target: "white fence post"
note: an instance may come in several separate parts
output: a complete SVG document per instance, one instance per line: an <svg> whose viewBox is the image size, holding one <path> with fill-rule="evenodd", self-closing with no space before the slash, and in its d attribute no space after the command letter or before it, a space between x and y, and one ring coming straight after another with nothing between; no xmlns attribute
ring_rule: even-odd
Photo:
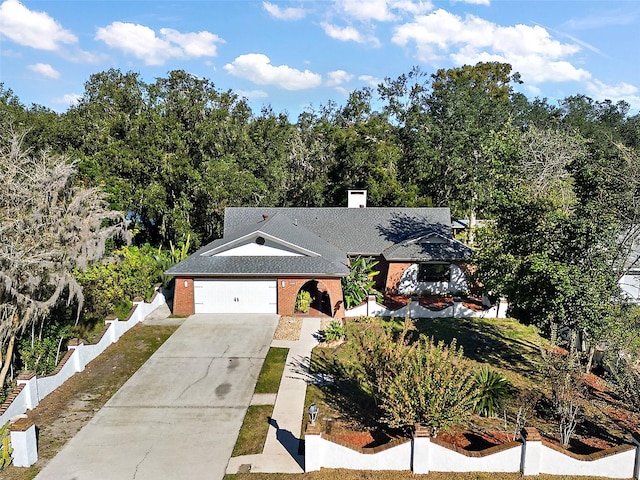
<svg viewBox="0 0 640 480"><path fill-rule="evenodd" d="M35 463L38 459L37 444L35 426L33 422L26 418L20 418L10 426L11 445L13 449L12 457L14 466L19 467L29 467Z"/></svg>
<svg viewBox="0 0 640 480"><path fill-rule="evenodd" d="M522 449L521 472L524 476L537 475L540 473L542 445L542 439L537 429L532 427L524 427L521 433L521 437L524 443Z"/></svg>
<svg viewBox="0 0 640 480"><path fill-rule="evenodd" d="M498 302L497 309L497 318L507 318L507 314L508 306L509 306L507 298L500 298Z"/></svg>
<svg viewBox="0 0 640 480"><path fill-rule="evenodd" d="M413 473L420 474L429 474L430 437L429 428L422 425L416 424L414 430L412 445L412 462L411 466Z"/></svg>
<svg viewBox="0 0 640 480"><path fill-rule="evenodd" d="M321 431L318 425L313 425L308 424L306 428L304 440L305 440L304 448L305 454L305 463L304 472L317 471L322 467L323 461Z"/></svg>
<svg viewBox="0 0 640 480"><path fill-rule="evenodd" d="M37 382L36 373L32 371L27 371L20 374L17 378L17 385L24 384L24 390L26 395L26 399L25 403L26 409L32 409L36 407L39 403L39 399Z"/></svg>
<svg viewBox="0 0 640 480"><path fill-rule="evenodd" d="M72 359L74 366L74 370L77 372L81 372L84 370L85 366L81 359L80 350L84 344L84 343L76 339L71 339L68 343L67 350L73 350L75 355L72 354Z"/></svg>

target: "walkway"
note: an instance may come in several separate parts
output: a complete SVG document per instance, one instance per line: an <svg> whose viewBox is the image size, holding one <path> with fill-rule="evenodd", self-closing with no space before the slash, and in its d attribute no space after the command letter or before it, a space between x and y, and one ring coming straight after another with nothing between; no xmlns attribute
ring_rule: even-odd
<svg viewBox="0 0 640 480"><path fill-rule="evenodd" d="M141 480L167 478L173 479L222 478L255 386L256 381L278 321L277 315L194 315L185 320L183 324L42 471L36 478L44 480L109 480L132 479Z"/></svg>
<svg viewBox="0 0 640 480"><path fill-rule="evenodd" d="M230 474L250 468L250 472L273 473L304 473L304 457L298 454L301 431L302 419L306 412L305 398L307 385L312 379L308 372L308 368L312 349L317 345L316 335L320 328L320 318L304 318L299 341L285 341L273 340L271 347L285 347L290 349L288 355L279 390L275 402L272 421L262 454L236 457L230 459L226 472Z"/></svg>

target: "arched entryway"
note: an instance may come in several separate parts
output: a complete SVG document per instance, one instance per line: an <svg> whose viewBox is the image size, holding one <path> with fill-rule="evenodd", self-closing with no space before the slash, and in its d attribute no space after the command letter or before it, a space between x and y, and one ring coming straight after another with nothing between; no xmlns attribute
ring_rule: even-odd
<svg viewBox="0 0 640 480"><path fill-rule="evenodd" d="M333 316L331 300L328 288L322 281L314 280L310 280L305 283L302 286L298 291L297 297L302 292L308 292L310 296L310 304L308 312L305 313L311 316Z"/></svg>

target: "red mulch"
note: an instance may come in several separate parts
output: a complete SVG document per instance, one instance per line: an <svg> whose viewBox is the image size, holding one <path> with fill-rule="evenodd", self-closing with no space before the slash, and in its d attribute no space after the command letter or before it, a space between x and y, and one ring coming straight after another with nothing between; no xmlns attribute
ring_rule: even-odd
<svg viewBox="0 0 640 480"><path fill-rule="evenodd" d="M371 432L368 431L364 432L345 432L334 434L332 436L355 447L366 448L371 448L384 445L397 438L400 438L397 436L389 435L383 432Z"/></svg>
<svg viewBox="0 0 640 480"><path fill-rule="evenodd" d="M456 432L442 432L438 434L437 438L443 441L468 451L480 451L498 445L512 441L512 434L505 432L486 432L464 431L458 431Z"/></svg>
<svg viewBox="0 0 640 480"><path fill-rule="evenodd" d="M440 295L433 295L431 296L419 296L418 301L421 306L433 311L439 311L447 308L453 305L453 297L447 297ZM384 305L392 310L396 310L405 306L410 302L410 298L404 295L396 294L387 294L384 298ZM465 298L462 302L464 306L475 311L481 311L487 309L480 300L472 298Z"/></svg>

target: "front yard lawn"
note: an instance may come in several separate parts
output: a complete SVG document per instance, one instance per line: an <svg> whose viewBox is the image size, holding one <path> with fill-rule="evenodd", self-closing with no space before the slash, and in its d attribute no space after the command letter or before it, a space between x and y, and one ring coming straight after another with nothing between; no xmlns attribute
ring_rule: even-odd
<svg viewBox="0 0 640 480"><path fill-rule="evenodd" d="M260 454L263 450L269 427L269 421L273 411L274 405L255 405L249 406L233 450L232 457L244 455Z"/></svg>
<svg viewBox="0 0 640 480"><path fill-rule="evenodd" d="M271 347L268 352L264 361L255 389L255 393L277 393L278 391L281 379L289 349L283 348Z"/></svg>
<svg viewBox="0 0 640 480"><path fill-rule="evenodd" d="M541 349L550 347L549 342L540 336L534 327L523 325L513 319L488 319L476 318L462 319L444 318L440 319L420 319L413 322L419 333L448 344L455 338L467 357L479 368L486 364L504 376L512 387L512 394L499 416L486 418L474 414L452 430L451 435L468 430L484 432L507 432L513 434L519 406L524 401L536 405L526 421L526 425L536 427L544 436L557 437L557 424L553 418L550 389L541 370ZM320 407L320 422L323 428L330 428L332 434L347 434L351 431L380 430L386 427L378 421L379 410L356 381L351 380L333 385L309 386L307 393L306 405L314 400ZM621 403L612 392L596 389L594 378L604 384L603 380L592 374L586 377L591 383L587 401L584 405L583 420L574 433L589 445L611 446L630 442L632 431L640 424L638 416L625 410L624 420L620 414ZM312 353L311 368L314 373L333 373L338 378L350 378L348 371L353 363L353 353L346 343L335 348L316 347ZM386 322L399 332L402 328L403 320L372 319L368 322ZM353 319L349 328L369 328L366 320Z"/></svg>

